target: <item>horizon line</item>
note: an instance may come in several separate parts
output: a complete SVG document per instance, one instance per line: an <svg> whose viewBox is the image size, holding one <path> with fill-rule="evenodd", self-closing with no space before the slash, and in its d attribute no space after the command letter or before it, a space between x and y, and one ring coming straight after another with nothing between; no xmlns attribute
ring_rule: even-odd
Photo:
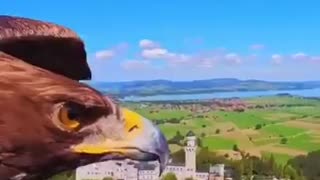
<svg viewBox="0 0 320 180"><path fill-rule="evenodd" d="M139 82L158 81L162 81L179 82L190 82L197 81L216 80L230 80L249 81L254 81L273 82L280 82L284 83L301 82L320 82L320 78L319 80L296 80L298 81L292 80L267 80L259 79L247 78L249 79L241 78L237 78L227 77L225 78L215 78L199 79L181 80L163 79L157 79L143 80L139 79L135 80L130 80L112 81L94 80L81 80L81 82L92 82L111 83L122 83L135 82L139 81Z"/></svg>

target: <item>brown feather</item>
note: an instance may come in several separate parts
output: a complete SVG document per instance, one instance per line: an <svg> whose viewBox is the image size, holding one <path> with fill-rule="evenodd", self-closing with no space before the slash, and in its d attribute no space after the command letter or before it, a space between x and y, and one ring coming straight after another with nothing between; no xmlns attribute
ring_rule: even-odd
<svg viewBox="0 0 320 180"><path fill-rule="evenodd" d="M38 178L43 176L41 175L51 174L64 168L67 166L74 167L79 164L80 158L73 154L69 154L63 150L71 145L80 141L83 134L75 134L62 131L55 126L51 119L54 104L61 102L75 102L87 107L103 108L109 111L105 113L115 113L116 107L114 104L97 91L86 85L59 75L26 63L23 61L6 54L0 52L0 107L1 111L0 116L0 178L8 177L18 172L31 174ZM37 176L39 172L45 173Z"/></svg>
<svg viewBox="0 0 320 180"><path fill-rule="evenodd" d="M80 40L76 33L69 29L52 23L29 19L27 18L8 16L0 16L0 39L3 40L9 40L13 38L33 37L46 36L54 37L59 38L72 38Z"/></svg>
<svg viewBox="0 0 320 180"><path fill-rule="evenodd" d="M51 23L26 18L7 16L0 16L0 50L15 57L22 59L22 60L31 64L65 76L75 80L80 80L91 79L91 72L86 60L86 53L84 44L77 34L68 28Z"/></svg>

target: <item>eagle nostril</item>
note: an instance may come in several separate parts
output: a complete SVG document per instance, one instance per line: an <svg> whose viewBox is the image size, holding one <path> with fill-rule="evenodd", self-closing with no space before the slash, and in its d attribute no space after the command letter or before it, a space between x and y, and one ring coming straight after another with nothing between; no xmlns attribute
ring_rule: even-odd
<svg viewBox="0 0 320 180"><path fill-rule="evenodd" d="M131 132L136 129L138 129L138 126L136 125L133 126L127 131Z"/></svg>

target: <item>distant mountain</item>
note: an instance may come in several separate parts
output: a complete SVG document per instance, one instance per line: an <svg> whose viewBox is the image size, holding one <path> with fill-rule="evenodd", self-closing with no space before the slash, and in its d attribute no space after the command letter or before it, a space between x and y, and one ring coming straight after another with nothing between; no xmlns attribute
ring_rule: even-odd
<svg viewBox="0 0 320 180"><path fill-rule="evenodd" d="M122 97L131 95L142 96L160 94L183 94L206 93L222 92L239 91L254 91L277 90L292 90L307 89L320 88L320 81L289 82L276 82L257 80L241 80L233 78L224 78L220 79L197 80L191 81L179 81L161 80L139 81L115 82L104 82L86 81L86 83L95 88L105 93L111 94Z"/></svg>

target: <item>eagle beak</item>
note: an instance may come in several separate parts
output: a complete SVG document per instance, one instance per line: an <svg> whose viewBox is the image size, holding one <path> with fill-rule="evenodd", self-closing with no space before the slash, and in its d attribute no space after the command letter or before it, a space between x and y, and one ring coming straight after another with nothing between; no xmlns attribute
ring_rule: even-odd
<svg viewBox="0 0 320 180"><path fill-rule="evenodd" d="M169 158L170 153L166 138L160 130L150 121L144 118L136 113L126 109L122 110L125 123L125 128L126 134L124 139L120 140L106 140L102 143L87 143L85 141L80 144L73 147L73 151L79 153L102 155L101 161L121 159L129 159L141 161L159 161L160 167L160 176L166 166Z"/></svg>
<svg viewBox="0 0 320 180"><path fill-rule="evenodd" d="M148 161L148 157L151 160L158 160L160 165L160 175L164 170L168 162L170 153L166 138L165 137L161 131L149 121L145 119L143 119L146 128L143 136L137 137L134 143L138 149L140 149L145 155L146 160ZM143 156L141 159L137 158L135 159L140 160L144 160Z"/></svg>

